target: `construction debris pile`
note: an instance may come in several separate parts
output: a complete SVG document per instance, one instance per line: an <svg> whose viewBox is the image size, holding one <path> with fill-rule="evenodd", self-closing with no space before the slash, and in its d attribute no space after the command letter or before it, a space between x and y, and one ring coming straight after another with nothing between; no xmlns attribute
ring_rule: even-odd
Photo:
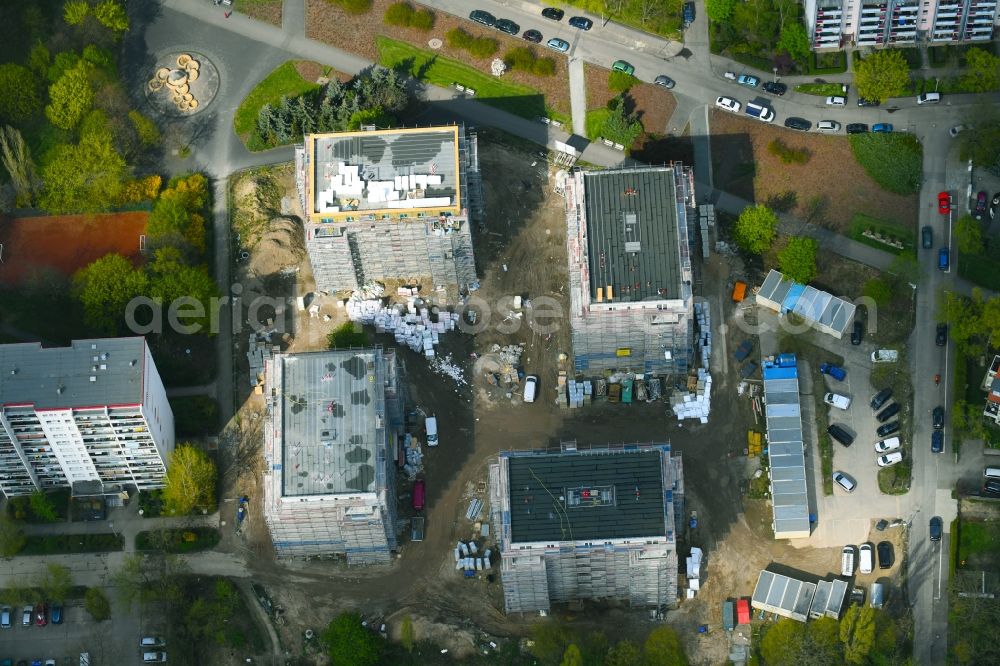
<svg viewBox="0 0 1000 666"><path fill-rule="evenodd" d="M413 293L416 289L406 288L406 303L396 303L387 305L384 301L384 287L378 283L368 283L361 289L353 293L346 303L348 318L352 321L368 325L374 325L378 333L388 332L393 334L397 344L404 345L428 358L435 357L434 347L439 343L439 336L445 332L455 330L460 317L458 313L429 308L424 300ZM401 296L404 288L397 291Z"/></svg>
<svg viewBox="0 0 1000 666"><path fill-rule="evenodd" d="M697 419L703 424L707 424L710 411L710 398L712 378L708 371L703 368L699 368L696 374L688 377L687 391L675 393L670 398L671 407L679 422L685 419Z"/></svg>
<svg viewBox="0 0 1000 666"><path fill-rule="evenodd" d="M437 374L448 377L460 385L467 385L468 383L465 378L463 369L453 362L451 354L438 358L433 358L429 363L429 367Z"/></svg>
<svg viewBox="0 0 1000 666"><path fill-rule="evenodd" d="M478 547L474 539L467 542L459 541L454 550L455 566L455 571L463 571L466 577L473 577L477 571L491 570L492 566L491 560L492 552L489 548L480 555Z"/></svg>
<svg viewBox="0 0 1000 666"><path fill-rule="evenodd" d="M413 481L423 469L423 455L419 441L409 433L405 433L402 443L405 461L402 467L404 472L409 480Z"/></svg>
<svg viewBox="0 0 1000 666"><path fill-rule="evenodd" d="M700 590L700 572L703 555L703 551L700 548L692 547L690 556L686 558L686 575L688 586L685 593L687 598L691 599L695 597L698 590Z"/></svg>
<svg viewBox="0 0 1000 666"><path fill-rule="evenodd" d="M249 338L248 350L246 354L249 365L249 377L250 385L257 393L261 393L264 380L264 367L265 361L270 360L276 352L280 352L280 346L270 344L274 331L255 331L250 333Z"/></svg>

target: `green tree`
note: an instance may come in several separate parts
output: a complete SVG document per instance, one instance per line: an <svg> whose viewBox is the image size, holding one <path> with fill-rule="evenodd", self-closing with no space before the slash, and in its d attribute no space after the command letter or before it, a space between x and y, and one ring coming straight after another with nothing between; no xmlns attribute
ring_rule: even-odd
<svg viewBox="0 0 1000 666"><path fill-rule="evenodd" d="M178 303L178 307L185 303L194 304L187 300L183 301L179 299L193 299L201 304L201 315L191 314L187 305L177 311L185 316L180 323L186 326L196 326L203 330L208 326L211 316L210 298L218 295L216 285L205 266L192 266L184 263L181 252L178 248L166 246L156 250L147 270L148 280L148 295L169 308L172 303Z"/></svg>
<svg viewBox="0 0 1000 666"><path fill-rule="evenodd" d="M642 662L642 654L638 646L626 639L619 642L609 650L605 660L606 666L641 666Z"/></svg>
<svg viewBox="0 0 1000 666"><path fill-rule="evenodd" d="M813 657L811 663L817 666L840 666L843 662L843 657L841 653L841 644L839 640L839 621L829 617L824 617L807 623L807 630L808 648Z"/></svg>
<svg viewBox="0 0 1000 666"><path fill-rule="evenodd" d="M72 130L92 107L93 99L93 91L89 78L91 64L81 60L73 68L66 71L49 89L50 104L45 107L45 113L48 119L57 127L67 130Z"/></svg>
<svg viewBox="0 0 1000 666"><path fill-rule="evenodd" d="M402 645L408 652L412 652L415 642L415 632L412 617L408 614L402 618L400 630L400 640Z"/></svg>
<svg viewBox="0 0 1000 666"><path fill-rule="evenodd" d="M861 607L852 605L847 611L841 621L840 628L840 638L844 646L844 656L847 663L858 664L865 663L874 645L876 624L875 619L875 609L869 607Z"/></svg>
<svg viewBox="0 0 1000 666"><path fill-rule="evenodd" d="M78 25L84 21L88 14L90 9L89 4L84 0L68 0L63 7L63 17L65 22L70 25Z"/></svg>
<svg viewBox="0 0 1000 666"><path fill-rule="evenodd" d="M631 115L626 112L626 105L623 97L617 97L617 103L609 104L609 112L600 128L600 136L630 149L642 133L644 127L635 115Z"/></svg>
<svg viewBox="0 0 1000 666"><path fill-rule="evenodd" d="M572 643L566 648L559 666L583 666L583 658L579 647L574 643Z"/></svg>
<svg viewBox="0 0 1000 666"><path fill-rule="evenodd" d="M778 261L781 272L796 282L805 284L813 280L817 274L816 256L818 249L818 242L812 238L800 237L791 237L785 246L778 254Z"/></svg>
<svg viewBox="0 0 1000 666"><path fill-rule="evenodd" d="M180 599L182 591L181 587L182 577L189 572L186 563L176 556L162 553L157 553L146 555L135 553L125 555L121 566L110 574L110 583L116 590L121 601L130 607L134 601L145 602Z"/></svg>
<svg viewBox="0 0 1000 666"><path fill-rule="evenodd" d="M951 339L955 341L959 351L966 352L971 346L971 341L982 333L984 329L983 319L984 301L980 288L974 288L970 297L965 297L950 291L945 292L943 305L944 319L949 325L949 332Z"/></svg>
<svg viewBox="0 0 1000 666"><path fill-rule="evenodd" d="M659 666L686 666L688 662L679 638L676 632L672 627L664 625L652 630L648 635L643 647L643 652L647 664Z"/></svg>
<svg viewBox="0 0 1000 666"><path fill-rule="evenodd" d="M44 572L37 577L36 587L40 589L45 599L63 603L68 596L73 584L72 575L68 567L55 563L48 563Z"/></svg>
<svg viewBox="0 0 1000 666"><path fill-rule="evenodd" d="M146 232L151 241L160 241L177 246L187 245L199 254L204 252L206 228L204 218L198 213L192 211L185 196L169 187L161 194L148 218Z"/></svg>
<svg viewBox="0 0 1000 666"><path fill-rule="evenodd" d="M41 108L41 100L39 96L36 76L29 68L15 63L2 63L0 67L0 121L5 121L16 124L21 123L35 116Z"/></svg>
<svg viewBox="0 0 1000 666"><path fill-rule="evenodd" d="M795 19L786 21L781 29L779 39L777 45L777 50L786 52L793 61L800 62L805 62L810 55L811 49L811 45L808 33L804 25L799 20Z"/></svg>
<svg viewBox="0 0 1000 666"><path fill-rule="evenodd" d="M204 451L189 444L181 444L176 447L170 457L163 496L166 514L175 515L186 515L197 509L210 509L215 506L217 473L215 463L210 460Z"/></svg>
<svg viewBox="0 0 1000 666"><path fill-rule="evenodd" d="M395 2L387 8L384 14L383 20L386 25L399 26L405 27L410 25L415 11L412 5L407 2Z"/></svg>
<svg viewBox="0 0 1000 666"><path fill-rule="evenodd" d="M36 191L40 184L35 171L35 166L27 146L20 132L10 126L4 126L0 131L0 158L10 177L11 183L15 192L15 202L18 207L27 207L31 205Z"/></svg>
<svg viewBox="0 0 1000 666"><path fill-rule="evenodd" d="M956 221L955 230L957 245L960 253L976 255L982 253L984 248L982 230L979 222L974 219L969 215L964 215Z"/></svg>
<svg viewBox="0 0 1000 666"><path fill-rule="evenodd" d="M131 109L128 113L128 117L135 129L138 137L143 148L150 148L159 144L161 139L161 135L158 127L152 120L138 111Z"/></svg>
<svg viewBox="0 0 1000 666"><path fill-rule="evenodd" d="M620 93L627 91L640 82L635 76L625 72L615 70L610 73L608 79L608 89L613 92Z"/></svg>
<svg viewBox="0 0 1000 666"><path fill-rule="evenodd" d="M566 626L554 620L550 620L546 622L537 624L532 627L531 634L534 643L530 649L533 656L539 660L542 664L551 665L559 664L567 648L574 639L573 632Z"/></svg>
<svg viewBox="0 0 1000 666"><path fill-rule="evenodd" d="M19 524L18 524L4 513L0 515L0 557L8 558L12 557L22 550L26 541L24 533Z"/></svg>
<svg viewBox="0 0 1000 666"><path fill-rule="evenodd" d="M109 209L119 201L128 170L124 158L114 149L110 135L83 137L79 144L62 144L52 149L42 170L43 189L39 204L53 215L77 212L95 212Z"/></svg>
<svg viewBox="0 0 1000 666"><path fill-rule="evenodd" d="M712 22L719 23L723 23L727 21L733 13L734 7L737 3L736 0L705 0L705 10L708 17Z"/></svg>
<svg viewBox="0 0 1000 666"><path fill-rule="evenodd" d="M734 237L738 246L745 251L752 254L762 254L770 248L775 237L778 222L776 214L768 207L759 204L754 206L749 206L742 211L736 222L734 230Z"/></svg>
<svg viewBox="0 0 1000 666"><path fill-rule="evenodd" d="M33 603L37 594L32 587L21 579L8 582L7 586L0 590L0 602L15 607L15 608L28 603Z"/></svg>
<svg viewBox="0 0 1000 666"><path fill-rule="evenodd" d="M28 63L29 68L39 77L43 80L46 78L51 59L49 49L39 40L32 48L29 54Z"/></svg>
<svg viewBox="0 0 1000 666"><path fill-rule="evenodd" d="M37 490L30 495L30 503L32 514L39 520L46 522L55 522L59 520L58 514L54 503L50 497L40 490Z"/></svg>
<svg viewBox="0 0 1000 666"><path fill-rule="evenodd" d="M896 49L881 49L863 59L855 69L855 83L857 87L859 96L871 100L876 100L883 104L888 98L904 95L910 82L908 65L902 53Z"/></svg>
<svg viewBox="0 0 1000 666"><path fill-rule="evenodd" d="M782 618L775 624L769 627L761 640L760 646L761 654L765 663L769 666L796 666L801 663L801 658L807 651L806 645L807 641L805 624L786 618Z"/></svg>
<svg viewBox="0 0 1000 666"><path fill-rule="evenodd" d="M84 601L84 606L87 611L95 621L101 622L110 618L111 614L111 608L109 599L100 588L91 587L86 590Z"/></svg>
<svg viewBox="0 0 1000 666"><path fill-rule="evenodd" d="M363 627L361 617L356 613L342 613L333 619L319 637L327 647L328 655L336 666L373 666L378 663L384 650L384 642L377 635Z"/></svg>
<svg viewBox="0 0 1000 666"><path fill-rule="evenodd" d="M83 306L85 323L94 331L104 335L114 335L124 329L124 313L130 300L146 293L148 286L147 278L144 272L133 267L127 259L117 254L108 254L75 273L73 290L75 296Z"/></svg>
<svg viewBox="0 0 1000 666"><path fill-rule="evenodd" d="M121 33L127 31L129 27L129 20L124 7L118 0L102 0L93 9L94 17L103 25L115 33Z"/></svg>
<svg viewBox="0 0 1000 666"><path fill-rule="evenodd" d="M872 299L878 306L883 307L888 305L892 297L892 288L887 279L880 277L867 280L863 286L862 292L864 296Z"/></svg>
<svg viewBox="0 0 1000 666"><path fill-rule="evenodd" d="M1000 58L982 48L973 47L965 52L966 64L959 79L964 92L977 93L991 92L1000 88Z"/></svg>

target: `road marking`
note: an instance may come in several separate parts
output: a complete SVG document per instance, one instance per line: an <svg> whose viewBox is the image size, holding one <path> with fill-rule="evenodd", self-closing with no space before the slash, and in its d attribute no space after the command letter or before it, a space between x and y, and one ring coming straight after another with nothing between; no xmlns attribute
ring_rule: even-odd
<svg viewBox="0 0 1000 666"><path fill-rule="evenodd" d="M934 598L935 602L941 600L941 592L943 569L942 545L944 540L942 539L937 542L938 546L938 556L939 564L938 568L937 589ZM943 531L943 525L942 527L942 533Z"/></svg>

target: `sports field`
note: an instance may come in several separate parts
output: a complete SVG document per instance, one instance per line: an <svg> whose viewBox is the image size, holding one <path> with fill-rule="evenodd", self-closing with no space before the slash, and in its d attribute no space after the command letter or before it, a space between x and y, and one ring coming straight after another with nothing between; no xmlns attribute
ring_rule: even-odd
<svg viewBox="0 0 1000 666"><path fill-rule="evenodd" d="M41 270L53 270L69 275L108 253L117 253L137 261L140 254L140 237L144 232L148 215L146 210L108 214L49 216L0 219L0 243L2 250L0 257L0 284L9 284L20 281Z"/></svg>

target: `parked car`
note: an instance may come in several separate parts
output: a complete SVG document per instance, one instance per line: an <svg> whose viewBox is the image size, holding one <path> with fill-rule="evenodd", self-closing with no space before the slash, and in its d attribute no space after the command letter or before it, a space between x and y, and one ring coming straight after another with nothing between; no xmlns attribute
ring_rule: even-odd
<svg viewBox="0 0 1000 666"><path fill-rule="evenodd" d="M826 99L826 105L831 106L840 107L844 107L846 104L846 97L842 96L828 96Z"/></svg>
<svg viewBox="0 0 1000 666"><path fill-rule="evenodd" d="M897 464L902 461L903 455L901 451L894 451L876 458L877 465L880 467L888 467Z"/></svg>
<svg viewBox="0 0 1000 666"><path fill-rule="evenodd" d="M734 99L720 95L715 102L716 107L739 114L742 105Z"/></svg>
<svg viewBox="0 0 1000 666"><path fill-rule="evenodd" d="M838 122L830 120L820 120L816 126L816 130L820 132L839 132L841 128L841 124Z"/></svg>
<svg viewBox="0 0 1000 666"><path fill-rule="evenodd" d="M931 451L934 453L941 453L944 449L944 434L943 430L936 430L932 432Z"/></svg>
<svg viewBox="0 0 1000 666"><path fill-rule="evenodd" d="M879 349L871 353L871 361L874 363L898 362L898 351L890 349Z"/></svg>
<svg viewBox="0 0 1000 666"><path fill-rule="evenodd" d="M22 622L22 626L27 627L31 626L32 622L32 618L33 606L27 605L23 607Z"/></svg>
<svg viewBox="0 0 1000 666"><path fill-rule="evenodd" d="M888 541L882 541L877 546L877 551L879 568L883 569L887 569L891 568L894 562L894 551L892 543Z"/></svg>
<svg viewBox="0 0 1000 666"><path fill-rule="evenodd" d="M51 607L50 615L52 624L62 624L63 618L63 606L59 603L54 603Z"/></svg>
<svg viewBox="0 0 1000 666"><path fill-rule="evenodd" d="M988 194L984 191L980 191L977 195L976 201L973 212L973 217L977 220L982 220L987 208Z"/></svg>
<svg viewBox="0 0 1000 666"><path fill-rule="evenodd" d="M982 490L982 494L992 496L1000 496L1000 480L994 479L989 479L984 484Z"/></svg>
<svg viewBox="0 0 1000 666"><path fill-rule="evenodd" d="M590 18L575 16L569 19L568 24L573 27L586 31L588 31L593 27L593 22Z"/></svg>
<svg viewBox="0 0 1000 666"><path fill-rule="evenodd" d="M950 267L950 253L949 248L945 247L939 248L938 263L938 268L943 271L948 271Z"/></svg>
<svg viewBox="0 0 1000 666"><path fill-rule="evenodd" d="M989 208L988 213L990 220L995 219L997 212L1000 207L1000 191L993 196L991 200Z"/></svg>
<svg viewBox="0 0 1000 666"><path fill-rule="evenodd" d="M34 609L35 624L40 627L48 625L48 606L43 602L37 604Z"/></svg>
<svg viewBox="0 0 1000 666"><path fill-rule="evenodd" d="M948 330L948 323L938 323L936 327L936 331L935 342L937 346L944 346L947 344Z"/></svg>
<svg viewBox="0 0 1000 666"><path fill-rule="evenodd" d="M520 32L520 26L512 20L506 19L498 19L495 23L494 27L500 31L510 35L515 36Z"/></svg>
<svg viewBox="0 0 1000 666"><path fill-rule="evenodd" d="M848 577L853 576L855 565L855 551L854 546L848 545L843 548L842 553L842 575Z"/></svg>
<svg viewBox="0 0 1000 666"><path fill-rule="evenodd" d="M856 319L853 323L851 338L851 344L855 346L860 345L863 339L864 329L864 323Z"/></svg>
<svg viewBox="0 0 1000 666"><path fill-rule="evenodd" d="M672 89L675 87L675 83L672 79L665 75L659 75L654 79L654 84L663 87L667 89Z"/></svg>
<svg viewBox="0 0 1000 666"><path fill-rule="evenodd" d="M0 628L7 629L12 628L11 610L11 606L3 606L0 610Z"/></svg>
<svg viewBox="0 0 1000 666"><path fill-rule="evenodd" d="M556 21L561 21L565 14L564 10L557 8L547 7L541 10L541 15L545 18Z"/></svg>
<svg viewBox="0 0 1000 666"><path fill-rule="evenodd" d="M414 483L412 497L412 506L415 511L422 511L425 505L425 497L426 493L425 488L425 483L424 479L417 479Z"/></svg>
<svg viewBox="0 0 1000 666"><path fill-rule="evenodd" d="M932 91L923 93L917 96L917 105L936 104L941 101L941 93Z"/></svg>
<svg viewBox="0 0 1000 666"><path fill-rule="evenodd" d="M164 639L154 636L148 636L141 638L140 643L140 647L161 647L165 645Z"/></svg>
<svg viewBox="0 0 1000 666"><path fill-rule="evenodd" d="M799 117L789 117L784 121L784 126L788 128L803 131L807 131L811 128L812 124L810 121Z"/></svg>
<svg viewBox="0 0 1000 666"><path fill-rule="evenodd" d="M901 439L897 436L884 439L877 442L874 446L876 453L885 453L902 448L901 447Z"/></svg>
<svg viewBox="0 0 1000 666"><path fill-rule="evenodd" d="M879 423L884 423L895 416L900 412L901 408L900 404L898 402L894 402L877 414L876 419Z"/></svg>
<svg viewBox="0 0 1000 666"><path fill-rule="evenodd" d="M529 375L525 378L525 382L523 394L523 401L526 403L533 403L537 399L538 387L538 375Z"/></svg>
<svg viewBox="0 0 1000 666"><path fill-rule="evenodd" d="M628 75L634 75L635 68L631 64L624 60L616 60L612 66L612 70L622 72Z"/></svg>
<svg viewBox="0 0 1000 666"><path fill-rule="evenodd" d="M881 426L876 430L876 435L879 437L886 437L899 431L900 425L898 421L893 421L895 422L888 423Z"/></svg>
<svg viewBox="0 0 1000 666"><path fill-rule="evenodd" d="M560 52L564 52L568 51L570 44L566 41L559 38L551 38L546 44L547 47Z"/></svg>
<svg viewBox="0 0 1000 666"><path fill-rule="evenodd" d="M874 395L871 400L870 404L873 411L880 409L892 396L893 393L891 388L885 388Z"/></svg>
<svg viewBox="0 0 1000 666"><path fill-rule="evenodd" d="M824 402L828 405L844 410L848 409L851 403L851 398L841 394L831 392L827 392L824 396Z"/></svg>
<svg viewBox="0 0 1000 666"><path fill-rule="evenodd" d="M932 421L934 429L941 430L944 426L944 420L945 414L944 407L939 405L933 409L932 414Z"/></svg>
<svg viewBox="0 0 1000 666"><path fill-rule="evenodd" d="M951 195L947 192L940 192L937 196L939 213L945 215L949 213L951 208Z"/></svg>
<svg viewBox="0 0 1000 666"><path fill-rule="evenodd" d="M872 100L861 97L859 97L856 104L860 107L876 107L880 106L880 102L877 100Z"/></svg>
<svg viewBox="0 0 1000 666"><path fill-rule="evenodd" d="M872 126L872 133L889 133L893 132L893 125L890 123L878 123Z"/></svg>
<svg viewBox="0 0 1000 666"><path fill-rule="evenodd" d="M484 10L475 10L470 13L469 18L473 21L489 27L494 27L496 24L496 17Z"/></svg>
<svg viewBox="0 0 1000 666"><path fill-rule="evenodd" d="M849 447L853 444L855 437L849 433L846 429L838 424L831 424L827 430L828 434L835 440L844 446Z"/></svg>
<svg viewBox="0 0 1000 666"><path fill-rule="evenodd" d="M683 7L682 16L685 26L692 24L695 20L695 6L693 2L686 2Z"/></svg>
<svg viewBox="0 0 1000 666"><path fill-rule="evenodd" d="M738 77L737 82L748 87L755 88L760 84L760 80L755 76L743 74Z"/></svg>
<svg viewBox="0 0 1000 666"><path fill-rule="evenodd" d="M859 573L864 574L869 574L872 572L874 565L874 551L873 546L869 543L862 543L859 549Z"/></svg>
<svg viewBox="0 0 1000 666"><path fill-rule="evenodd" d="M529 29L522 34L522 38L529 42L536 43L540 43L543 37L541 32L533 29Z"/></svg>
<svg viewBox="0 0 1000 666"><path fill-rule="evenodd" d="M851 123L846 126L846 134L855 134L868 133L869 129L868 125L864 123Z"/></svg>
<svg viewBox="0 0 1000 666"><path fill-rule="evenodd" d="M853 478L852 478L842 471L834 471L832 477L834 482L847 492L849 493L853 492L857 485Z"/></svg>
<svg viewBox="0 0 1000 666"><path fill-rule="evenodd" d="M766 92L778 96L783 96L787 91L787 85L779 82L765 82L761 88Z"/></svg>
<svg viewBox="0 0 1000 666"><path fill-rule="evenodd" d="M924 226L921 231L922 245L923 249L929 249L933 247L933 231L931 226Z"/></svg>
<svg viewBox="0 0 1000 666"><path fill-rule="evenodd" d="M933 516L929 522L929 536L931 541L940 541L942 537L943 527L943 520L938 516Z"/></svg>
<svg viewBox="0 0 1000 666"><path fill-rule="evenodd" d="M846 371L838 366L828 363L823 363L820 367L820 373L828 375L839 381L843 381L846 377Z"/></svg>

